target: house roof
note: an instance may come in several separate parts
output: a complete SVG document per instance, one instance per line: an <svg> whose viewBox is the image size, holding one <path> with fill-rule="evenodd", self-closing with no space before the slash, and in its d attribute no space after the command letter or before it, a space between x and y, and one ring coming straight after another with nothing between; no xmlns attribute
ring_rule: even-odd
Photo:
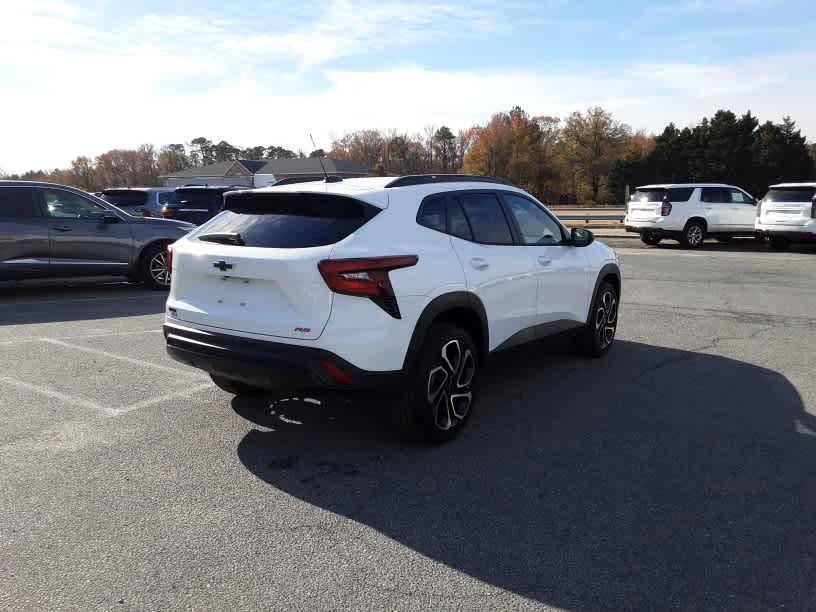
<svg viewBox="0 0 816 612"><path fill-rule="evenodd" d="M250 174L322 175L323 171L318 158L297 158L293 159L245 160L237 160ZM224 177L236 162L231 160L205 166L187 168L178 172L163 176L164 178ZM349 160L337 160L330 158L322 158L327 174L358 174L363 176L370 173L370 168L360 162Z"/></svg>

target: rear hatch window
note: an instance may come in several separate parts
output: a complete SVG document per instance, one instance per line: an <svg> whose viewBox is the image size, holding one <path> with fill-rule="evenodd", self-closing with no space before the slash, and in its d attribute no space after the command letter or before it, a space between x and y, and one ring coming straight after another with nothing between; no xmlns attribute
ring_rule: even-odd
<svg viewBox="0 0 816 612"><path fill-rule="evenodd" d="M240 192L228 194L225 198L224 211L194 234L197 240L244 246L272 248L303 248L323 246L333 244L349 236L380 211L377 207L348 197L329 194Z"/></svg>
<svg viewBox="0 0 816 612"><path fill-rule="evenodd" d="M763 203L811 203L816 193L816 188L812 187L792 187L790 188L776 188L769 190L763 199Z"/></svg>
<svg viewBox="0 0 816 612"><path fill-rule="evenodd" d="M318 262L330 257L335 243L351 235L382 209L349 197L326 194L234 192L225 197L225 210L189 235L190 240L174 253L173 307L179 320L211 327L285 338L312 339L319 337L329 318L334 296L318 270Z"/></svg>
<svg viewBox="0 0 816 612"><path fill-rule="evenodd" d="M102 199L120 208L126 208L141 207L146 205L148 200L148 195L146 192L133 190L105 190L102 195Z"/></svg>
<svg viewBox="0 0 816 612"><path fill-rule="evenodd" d="M654 189L637 189L631 197L631 200L635 202L662 202L664 197L667 193L667 189L661 188Z"/></svg>
<svg viewBox="0 0 816 612"><path fill-rule="evenodd" d="M206 190L202 189L190 190L178 189L173 193L169 203L184 208L197 209L216 210L220 208L223 200L223 192L219 190Z"/></svg>

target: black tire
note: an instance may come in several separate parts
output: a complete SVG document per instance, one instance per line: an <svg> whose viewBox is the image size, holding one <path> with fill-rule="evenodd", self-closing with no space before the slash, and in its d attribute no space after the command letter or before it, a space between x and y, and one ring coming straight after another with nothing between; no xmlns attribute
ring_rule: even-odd
<svg viewBox="0 0 816 612"><path fill-rule="evenodd" d="M731 236L716 236L715 239L717 242L724 243L729 243L731 242L733 237Z"/></svg>
<svg viewBox="0 0 816 612"><path fill-rule="evenodd" d="M581 355L591 358L598 358L607 354L613 345L617 328L619 300L618 291L612 283L605 281L599 287L592 306L590 321L578 334L576 338L578 351Z"/></svg>
<svg viewBox="0 0 816 612"><path fill-rule="evenodd" d="M659 235L652 233L641 233L640 237L643 243L651 246L655 246L659 244L662 239Z"/></svg>
<svg viewBox="0 0 816 612"><path fill-rule="evenodd" d="M704 243L706 233L704 225L698 221L691 221L686 224L680 239L681 244L687 248L693 249L698 248Z"/></svg>
<svg viewBox="0 0 816 612"><path fill-rule="evenodd" d="M786 250L790 248L790 241L784 238L774 237L770 237L770 243L771 247L775 250L782 251Z"/></svg>
<svg viewBox="0 0 816 612"><path fill-rule="evenodd" d="M479 355L477 347L470 335L464 329L450 323L437 323L430 328L408 380L406 392L395 408L395 423L402 435L410 440L432 445L446 442L458 435L465 426L472 413L475 402L474 384L479 365Z"/></svg>
<svg viewBox="0 0 816 612"><path fill-rule="evenodd" d="M210 376L214 384L224 391L237 396L253 397L265 394L266 392L264 389L231 379L211 374Z"/></svg>
<svg viewBox="0 0 816 612"><path fill-rule="evenodd" d="M143 252L139 261L139 272L138 277L145 287L156 290L168 290L170 286L170 272L166 269L167 263L167 243L158 243L148 246Z"/></svg>

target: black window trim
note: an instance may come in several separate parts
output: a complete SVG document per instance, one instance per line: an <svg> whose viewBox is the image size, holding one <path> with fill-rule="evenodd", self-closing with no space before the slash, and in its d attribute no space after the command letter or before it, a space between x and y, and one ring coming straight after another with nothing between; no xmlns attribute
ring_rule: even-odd
<svg viewBox="0 0 816 612"><path fill-rule="evenodd" d="M13 189L25 189L29 191L31 199L35 209L39 212L39 215L31 216L16 217L4 216L0 210L0 217L7 219L33 219L50 218L43 209L43 203L36 186L22 185L4 185L0 186L0 190Z"/></svg>
<svg viewBox="0 0 816 612"><path fill-rule="evenodd" d="M532 247L548 247L565 246L567 242L569 233L560 221L549 211L542 205L527 195L515 191L505 190L497 190L502 207L505 209L505 215L511 219L511 232L513 233L515 244L519 246ZM547 245L535 244L528 244L524 242L523 235L517 221L504 197L506 195L512 195L528 201L536 207L543 211L556 225L561 233L561 241L556 244Z"/></svg>

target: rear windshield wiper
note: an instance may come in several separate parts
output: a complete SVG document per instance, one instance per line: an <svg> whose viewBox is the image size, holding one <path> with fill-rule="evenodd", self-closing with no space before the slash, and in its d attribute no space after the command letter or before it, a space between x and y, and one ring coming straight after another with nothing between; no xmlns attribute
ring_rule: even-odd
<svg viewBox="0 0 816 612"><path fill-rule="evenodd" d="M226 232L224 233L212 233L204 234L198 237L199 240L203 241L240 246L245 246L245 243L240 234L233 232Z"/></svg>

